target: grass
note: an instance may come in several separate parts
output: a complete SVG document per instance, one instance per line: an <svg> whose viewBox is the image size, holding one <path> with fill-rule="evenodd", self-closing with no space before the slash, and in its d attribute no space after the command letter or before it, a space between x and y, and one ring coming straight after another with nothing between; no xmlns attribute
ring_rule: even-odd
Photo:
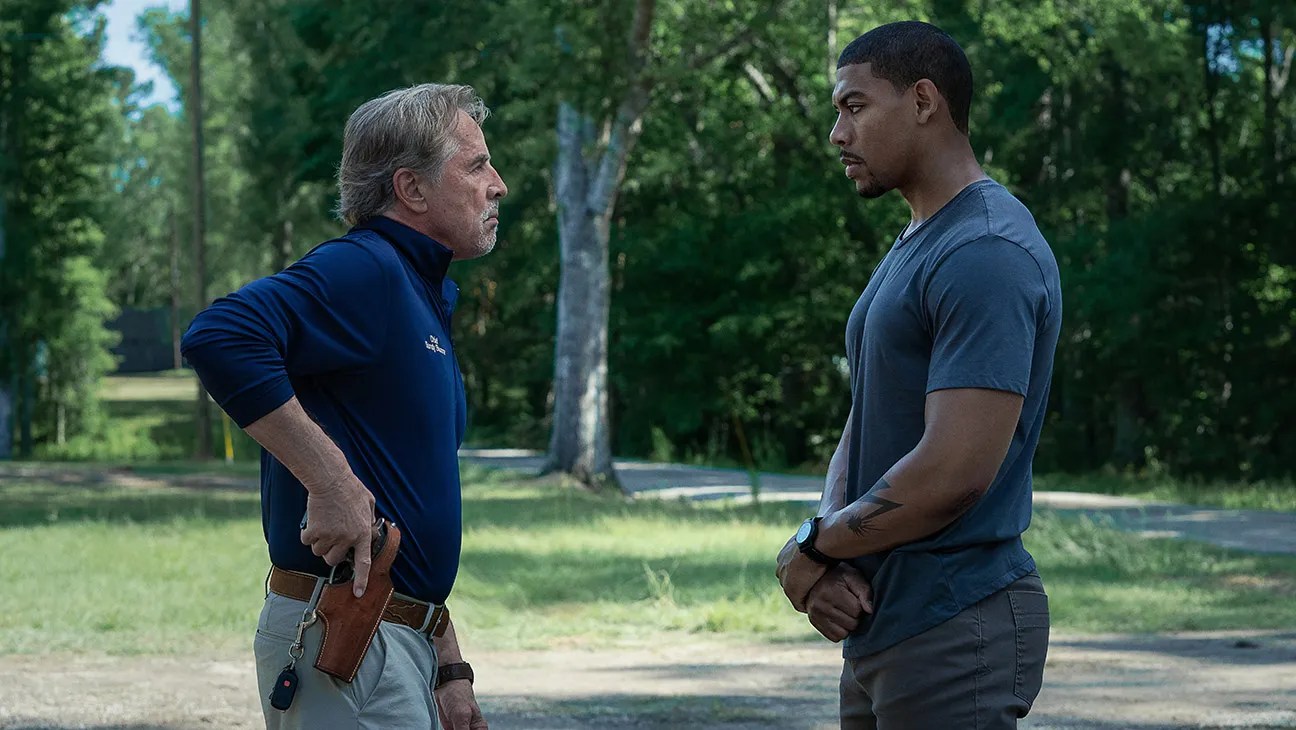
<svg viewBox="0 0 1296 730"><path fill-rule="evenodd" d="M1266 481L1249 483L1229 482L1189 482L1165 476L1137 476L1109 473L1096 473L1080 475L1058 474L1035 475L1035 489L1092 493L1125 496L1146 500L1235 509L1248 509L1296 512L1296 483L1289 481Z"/></svg>
<svg viewBox="0 0 1296 730"><path fill-rule="evenodd" d="M172 370L159 373L116 375L106 377L101 391L101 399L108 402L151 401L174 401L182 403L191 403L196 394L196 381L191 370Z"/></svg>
<svg viewBox="0 0 1296 730"><path fill-rule="evenodd" d="M126 462L135 475L183 485L187 476L212 474L251 480L259 448L233 428L234 463L178 462L192 452L192 373L178 371L156 376L108 377L103 397L113 424L107 439L79 456L88 463L59 466L57 479L0 482L0 654L53 652L168 653L246 647L259 608L267 562L255 489L116 486L95 476ZM790 641L818 636L785 603L772 576L772 558L802 517L803 508L789 505L692 504L595 496L549 482L519 481L478 469L465 471L465 541L461 573L451 602L462 634L472 645L499 648L655 642L666 634L699 634L743 640ZM1054 627L1072 631L1148 631L1244 628L1296 627L1296 558L1254 556L1185 542L1142 539L1087 521L1040 514L1026 538L1051 592ZM1281 483L1189 485L1171 480L1103 475L1041 475L1036 488L1118 494L1195 504L1296 511L1296 486ZM219 412L213 408L213 434L222 435Z"/></svg>
<svg viewBox="0 0 1296 730"><path fill-rule="evenodd" d="M70 460L138 465L161 462L172 462L192 458L196 444L195 411L196 381L191 371L168 371L162 374L108 376L99 395L110 425L104 433L94 438L74 438L64 447L47 447L38 455L49 460ZM225 417L214 403L210 405L211 430L216 451L223 455L225 451L224 435L228 431L234 463L255 464L259 459L260 447Z"/></svg>
<svg viewBox="0 0 1296 730"><path fill-rule="evenodd" d="M465 543L461 573L451 603L460 630L471 647L498 648L648 644L668 635L701 634L716 639L787 641L817 636L785 603L772 576L772 557L800 520L802 508L789 505L706 505L596 496L548 482L520 481L472 468L465 472ZM240 650L247 647L260 603L267 564L255 490L117 487L72 481L68 483L0 481L0 586L0 654L57 652L186 653L199 649ZM1189 543L1141 539L1088 522L1040 515L1027 537L1051 593L1055 628L1072 631L1146 631L1242 628L1296 627L1296 558L1248 555Z"/></svg>

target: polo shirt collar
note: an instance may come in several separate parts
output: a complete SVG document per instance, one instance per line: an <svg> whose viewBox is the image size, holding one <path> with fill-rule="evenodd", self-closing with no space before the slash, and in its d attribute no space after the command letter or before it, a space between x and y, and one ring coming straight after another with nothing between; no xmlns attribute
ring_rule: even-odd
<svg viewBox="0 0 1296 730"><path fill-rule="evenodd" d="M376 232L391 243L396 250L412 265L419 274L439 288L444 280L453 257L453 252L438 241L404 224L382 215L376 216L356 225L353 229L367 229Z"/></svg>

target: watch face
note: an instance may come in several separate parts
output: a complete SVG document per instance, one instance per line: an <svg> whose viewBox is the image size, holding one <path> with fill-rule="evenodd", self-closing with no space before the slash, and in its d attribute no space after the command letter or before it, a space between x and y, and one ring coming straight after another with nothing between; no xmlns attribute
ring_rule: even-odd
<svg viewBox="0 0 1296 730"><path fill-rule="evenodd" d="M813 528L813 524L810 520L802 523L797 532L795 539L798 544L803 544L808 539Z"/></svg>

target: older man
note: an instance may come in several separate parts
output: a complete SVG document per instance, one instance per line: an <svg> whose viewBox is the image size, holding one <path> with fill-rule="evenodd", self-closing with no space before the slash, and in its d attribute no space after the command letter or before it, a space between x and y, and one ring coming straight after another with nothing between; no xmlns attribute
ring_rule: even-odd
<svg viewBox="0 0 1296 730"><path fill-rule="evenodd" d="M358 107L346 125L339 174L339 216L352 228L342 237L323 243L284 271L251 283L198 314L184 339L182 350L220 406L265 448L261 468L263 524L273 568L254 643L264 713L268 728L430 728L440 721L454 730L485 728L453 629L442 608L457 575L461 538L461 498L457 455L466 420L463 384L449 330L458 288L446 277L450 263L490 253L496 240L498 206L508 189L494 168L480 127L489 110L467 86L425 84L389 92ZM376 519L390 520L401 530L400 548L390 573L395 592L357 671L349 683L312 667L323 636L322 623L303 620L323 579L342 563L354 572L353 593L362 597L370 578L371 532ZM300 662L289 660L300 630Z"/></svg>

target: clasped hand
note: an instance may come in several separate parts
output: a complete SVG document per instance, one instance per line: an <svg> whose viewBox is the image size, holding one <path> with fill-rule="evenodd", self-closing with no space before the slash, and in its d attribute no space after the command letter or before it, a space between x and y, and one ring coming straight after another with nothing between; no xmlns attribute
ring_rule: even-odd
<svg viewBox="0 0 1296 730"><path fill-rule="evenodd" d="M871 587L859 571L846 563L841 563L831 569L810 559L800 552L794 539L790 539L779 554L776 574L787 597L796 610L807 614L811 625L830 641L839 642L856 629L864 614L873 612Z"/></svg>

